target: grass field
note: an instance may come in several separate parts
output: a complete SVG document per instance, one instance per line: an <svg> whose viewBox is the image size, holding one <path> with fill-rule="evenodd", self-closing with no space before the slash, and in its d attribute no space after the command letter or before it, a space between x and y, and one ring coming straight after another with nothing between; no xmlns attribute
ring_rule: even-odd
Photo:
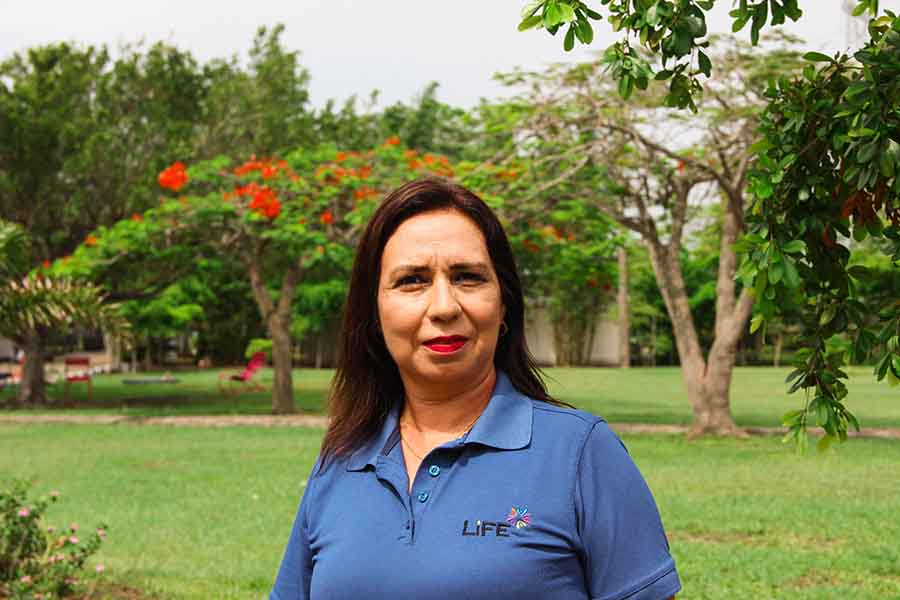
<svg viewBox="0 0 900 600"><path fill-rule="evenodd" d="M636 368L627 370L613 369L553 368L546 371L551 392L559 398L581 408L603 416L611 422L633 423L637 422L685 424L690 422L691 414L680 372L677 368ZM96 377L92 402L86 402L84 385L73 385L72 398L79 407L65 410L74 413L110 413L146 416L189 414L263 414L271 411L270 395L263 392L242 393L232 398L223 398L216 389L217 370L176 373L179 384L127 385L121 381L137 375L108 375ZM789 370L760 367L748 367L735 369L732 390L732 404L735 417L739 424L747 426L778 426L782 413L802 406L803 394L787 395L784 379ZM869 367L848 368L850 377L847 405L857 416L864 427L900 427L900 390L876 382ZM333 370L297 369L294 374L295 402L300 411L321 414ZM263 383L271 383L271 370L261 372ZM61 387L54 391L61 395Z"/></svg>
<svg viewBox="0 0 900 600"><path fill-rule="evenodd" d="M105 520L109 525L109 537L98 558L107 566L107 578L165 598L264 598L273 580L304 483L317 452L322 430L241 428L204 429L147 426L5 425L0 426L0 477L27 477L36 482L36 491L62 490L62 500L52 508L49 521L60 526L76 520L84 528ZM623 436L656 496L685 588L679 598L800 598L900 598L900 522L897 518L900 442L854 439L835 452L798 457L773 438L755 438L745 441L714 439L686 442L680 435Z"/></svg>

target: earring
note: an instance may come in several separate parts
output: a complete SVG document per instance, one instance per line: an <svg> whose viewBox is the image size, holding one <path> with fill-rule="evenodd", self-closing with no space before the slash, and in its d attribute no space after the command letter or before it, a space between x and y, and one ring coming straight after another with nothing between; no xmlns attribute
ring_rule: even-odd
<svg viewBox="0 0 900 600"><path fill-rule="evenodd" d="M501 337L507 333L508 333L509 329L505 321L505 320L501 322L499 337Z"/></svg>

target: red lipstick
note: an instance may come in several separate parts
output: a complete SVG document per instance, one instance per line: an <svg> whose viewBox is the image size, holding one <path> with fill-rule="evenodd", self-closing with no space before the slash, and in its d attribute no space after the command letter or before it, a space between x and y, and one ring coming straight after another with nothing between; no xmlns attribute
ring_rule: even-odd
<svg viewBox="0 0 900 600"><path fill-rule="evenodd" d="M446 336L444 337L438 337L427 341L424 345L431 350L443 354L450 354L458 351L466 342L468 338L461 336Z"/></svg>

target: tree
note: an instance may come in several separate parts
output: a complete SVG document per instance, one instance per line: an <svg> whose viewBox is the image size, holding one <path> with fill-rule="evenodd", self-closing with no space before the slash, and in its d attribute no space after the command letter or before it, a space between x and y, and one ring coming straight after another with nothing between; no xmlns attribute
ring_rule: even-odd
<svg viewBox="0 0 900 600"><path fill-rule="evenodd" d="M129 48L117 61L111 61L105 49L77 48L62 43L29 50L25 56L17 54L0 64L0 216L27 228L36 262L55 260L69 254L96 226L113 223L136 211L144 210L155 197L146 179L161 166L161 156L183 151L186 139L192 135L194 119L199 115L199 84L196 67L189 55L159 44L144 53ZM42 365L44 338L29 341L24 347L26 364ZM43 401L42 391L35 396L34 402ZM39 334L52 328L42 327L33 331Z"/></svg>
<svg viewBox="0 0 900 600"><path fill-rule="evenodd" d="M859 424L842 402L847 392L841 367L849 357L839 351L829 351L827 340L845 331L853 336L853 360L877 352L876 377L895 383L900 372L900 306L894 301L869 306L856 297L854 281L865 275L861 268L851 272L847 239L872 235L886 240L885 251L895 266L900 259L900 185L896 176L900 159L895 109L900 41L900 18L889 11L879 18L879 0L859 0L853 15L870 14L870 41L851 58L845 55L830 57L812 51L804 57L825 66L805 68L802 78L781 78L768 89L768 106L762 118L750 186L757 202L750 216L751 230L739 248L744 254L740 273L746 285L753 285L759 312L750 327L755 330L784 310L815 306L804 326L805 353L800 355L789 378L790 391L808 390L804 408L786 414L783 421L801 449L805 447L807 423L812 419L826 430L820 447L846 439L847 426ZM615 28L635 34L639 44L662 63L654 78L670 80L667 104L696 110L694 99L703 88L699 76L711 74L714 62L701 50L706 46L705 12L713 8L714 0L626 2L602 1ZM570 50L576 37L585 44L594 39L589 20L603 18L579 0L537 0L526 7L520 28L545 27L552 33L570 23L564 46ZM762 28L802 17L796 0L742 0L731 13L735 32L751 23L751 41L756 45ZM623 98L647 86L655 70L625 39L611 46L605 55ZM866 316L881 309L882 322L874 325Z"/></svg>
<svg viewBox="0 0 900 600"><path fill-rule="evenodd" d="M575 194L594 199L599 209L638 236L646 246L673 327L682 371L694 417L690 435L709 433L743 435L731 417L729 389L738 344L751 313L754 300L749 289L737 286L734 279L738 261L733 245L745 230L746 186L755 125L764 100L764 83L770 75L799 62L797 55L777 47L762 55L750 53L746 47L722 44L716 48L719 62L728 66L727 74L708 82L708 94L698 103L696 115L671 117L660 97L644 92L629 105L624 103L601 71L601 62L555 67L541 73L514 73L505 77L506 83L523 85L529 90L519 102L530 107L519 128L520 151L540 157L540 168L530 170L532 189L565 194L558 186L575 183ZM702 344L685 277L684 231L704 203L717 202L721 208L721 235L718 241L718 269L715 275L715 335L708 349ZM585 169L593 169L599 176L575 179Z"/></svg>
<svg viewBox="0 0 900 600"><path fill-rule="evenodd" d="M74 324L99 328L121 335L127 333L127 323L114 305L105 303L101 290L91 284L79 283L45 273L49 265L45 263L38 271L29 271L33 259L28 236L19 226L0 220L0 334L24 349L26 358L17 399L19 406L34 406L46 403L42 341L50 331L66 329Z"/></svg>
<svg viewBox="0 0 900 600"><path fill-rule="evenodd" d="M409 179L424 174L453 175L452 168L447 158L402 148L398 138L389 138L384 144L365 153L338 151L331 146L293 151L283 159L250 159L236 166L223 156L187 167L181 163L173 163L158 176L159 183L176 197L166 196L158 207L147 211L137 219L126 219L109 228L101 228L67 262L71 274L108 282L120 288L140 289L148 271L157 272L155 265L167 265L170 272L191 268L198 256L226 258L241 266L272 345L275 379L273 390L273 413L294 413L291 362L292 329L295 325L294 303L300 284L322 282L322 273L348 273L356 238L376 206L375 199Z"/></svg>

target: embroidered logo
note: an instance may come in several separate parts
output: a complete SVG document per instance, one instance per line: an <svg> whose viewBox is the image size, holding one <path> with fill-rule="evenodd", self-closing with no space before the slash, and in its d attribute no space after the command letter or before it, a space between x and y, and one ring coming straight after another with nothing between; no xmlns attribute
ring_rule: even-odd
<svg viewBox="0 0 900 600"><path fill-rule="evenodd" d="M528 512L528 508L526 507L513 506L507 516L506 520L509 525L519 529L524 528L531 524L531 519L532 515Z"/></svg>

